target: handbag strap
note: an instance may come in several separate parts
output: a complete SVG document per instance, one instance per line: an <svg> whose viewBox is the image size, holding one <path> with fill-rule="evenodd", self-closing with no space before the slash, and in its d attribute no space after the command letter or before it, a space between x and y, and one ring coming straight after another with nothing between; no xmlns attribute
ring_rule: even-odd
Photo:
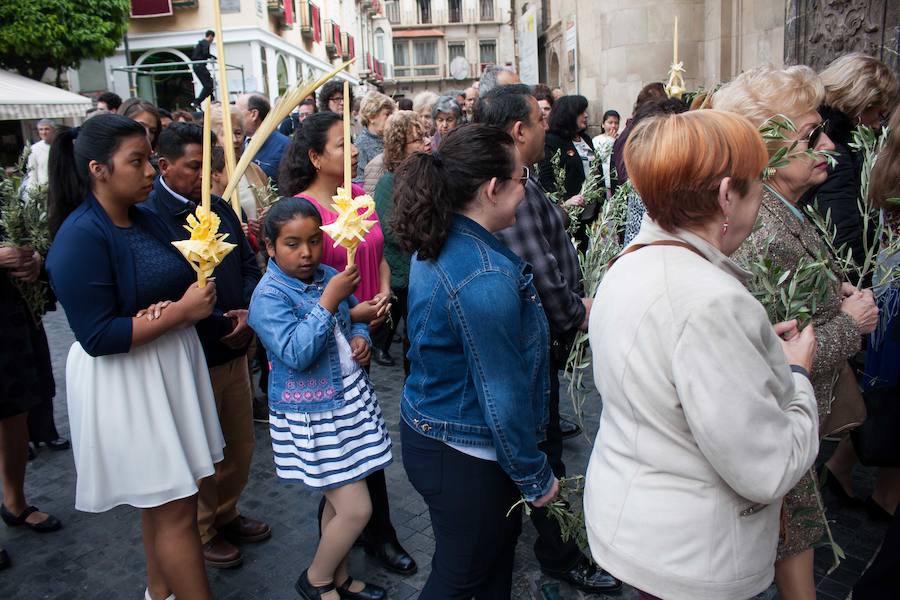
<svg viewBox="0 0 900 600"><path fill-rule="evenodd" d="M679 240L658 240L658 241L642 244L635 244L631 245L618 255L608 262L608 268L612 266L618 259L626 255L639 250L648 246L673 246L685 248L693 252L705 260L708 260L696 247L686 242Z"/></svg>

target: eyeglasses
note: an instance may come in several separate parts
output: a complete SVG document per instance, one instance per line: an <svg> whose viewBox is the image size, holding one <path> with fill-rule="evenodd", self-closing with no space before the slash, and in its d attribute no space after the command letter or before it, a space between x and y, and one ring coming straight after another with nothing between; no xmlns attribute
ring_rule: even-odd
<svg viewBox="0 0 900 600"><path fill-rule="evenodd" d="M522 166L522 175L519 177L505 177L501 179L507 179L519 182L522 187L525 187L530 177L531 172L529 166Z"/></svg>
<svg viewBox="0 0 900 600"><path fill-rule="evenodd" d="M812 129L809 134L804 140L807 144L808 148L812 149L816 146L829 121L825 120Z"/></svg>

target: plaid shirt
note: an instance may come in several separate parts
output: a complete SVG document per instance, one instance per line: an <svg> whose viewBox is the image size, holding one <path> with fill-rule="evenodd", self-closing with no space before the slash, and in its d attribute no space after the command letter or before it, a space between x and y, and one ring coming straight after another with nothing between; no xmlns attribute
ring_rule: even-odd
<svg viewBox="0 0 900 600"><path fill-rule="evenodd" d="M582 302L583 290L581 272L577 253L566 230L562 213L549 199L533 174L526 186L524 199L516 210L516 223L512 227L496 232L496 236L521 258L532 265L535 285L553 333L560 335L575 331L585 319L585 308Z"/></svg>

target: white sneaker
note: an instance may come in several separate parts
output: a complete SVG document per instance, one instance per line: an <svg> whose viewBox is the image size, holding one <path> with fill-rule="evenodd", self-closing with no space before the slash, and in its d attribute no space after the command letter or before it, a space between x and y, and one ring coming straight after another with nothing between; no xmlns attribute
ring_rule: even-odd
<svg viewBox="0 0 900 600"><path fill-rule="evenodd" d="M153 600L149 592L149 588L147 588L146 590L145 588L145 593L144 600ZM165 600L176 600L174 594L170 594Z"/></svg>

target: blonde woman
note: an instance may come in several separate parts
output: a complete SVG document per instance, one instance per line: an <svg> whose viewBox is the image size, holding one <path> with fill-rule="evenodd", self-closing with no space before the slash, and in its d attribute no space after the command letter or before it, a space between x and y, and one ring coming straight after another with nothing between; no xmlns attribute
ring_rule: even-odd
<svg viewBox="0 0 900 600"><path fill-rule="evenodd" d="M427 91L423 91L416 95L413 100L413 111L418 114L422 121L425 128L425 134L430 137L435 134L435 125L433 115L433 110L439 98L439 96L433 92Z"/></svg>
<svg viewBox="0 0 900 600"><path fill-rule="evenodd" d="M395 104L391 98L379 92L369 92L361 100L359 112L359 121L363 128L354 141L359 153L356 175L353 181L359 184L363 183L365 167L373 158L382 152L384 144L383 134L386 121L395 110Z"/></svg>
<svg viewBox="0 0 900 600"><path fill-rule="evenodd" d="M770 157L786 144L798 143L788 165L778 168L764 183L763 200L759 215L762 225L737 252L738 261L746 265L768 239L768 257L783 270L793 270L801 259L829 256L816 229L798 206L801 198L810 189L824 182L828 175L824 156L815 152L834 150L834 145L824 131L823 121L817 110L824 100L825 90L820 78L808 66L796 66L781 70L766 66L745 72L715 94L712 107L746 116L757 128L776 114L791 118L797 132L787 132L788 141L771 143L768 148ZM818 406L819 423L828 414L834 387L834 374L845 369L848 359L859 350L862 334L871 333L877 322L878 313L870 290L861 291L849 284L835 282L829 294L813 316L817 342L811 377ZM776 562L775 579L782 600L814 600L813 548L823 536L825 521L818 490L812 474L808 473L786 494L784 501L784 525ZM841 275L832 264L837 282Z"/></svg>

